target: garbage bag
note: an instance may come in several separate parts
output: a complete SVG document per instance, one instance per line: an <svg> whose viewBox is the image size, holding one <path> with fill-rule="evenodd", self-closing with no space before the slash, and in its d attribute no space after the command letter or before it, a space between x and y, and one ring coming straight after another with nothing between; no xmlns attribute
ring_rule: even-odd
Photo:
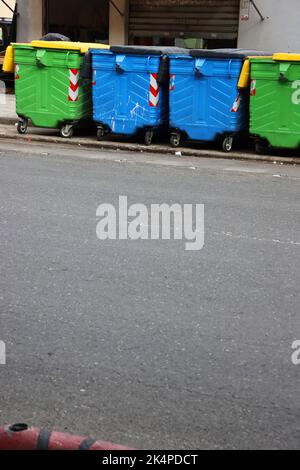
<svg viewBox="0 0 300 470"><path fill-rule="evenodd" d="M60 41L71 42L71 39L61 34L57 33L48 33L39 40L46 41Z"/></svg>

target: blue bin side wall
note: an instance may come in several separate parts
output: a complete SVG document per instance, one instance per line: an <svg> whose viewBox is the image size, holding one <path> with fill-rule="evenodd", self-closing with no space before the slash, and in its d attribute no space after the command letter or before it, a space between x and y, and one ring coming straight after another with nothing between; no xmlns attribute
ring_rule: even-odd
<svg viewBox="0 0 300 470"><path fill-rule="evenodd" d="M188 138L194 140L213 141L219 136L246 131L248 127L249 113L249 106L247 97L243 94L240 95L240 104L238 112L232 112L233 105L239 94L238 83L242 67L242 60L216 59L198 59L191 57L175 57L170 57L170 72L171 76L170 95L170 126L187 134ZM199 70L199 74L196 73L196 66Z"/></svg>
<svg viewBox="0 0 300 470"><path fill-rule="evenodd" d="M161 86L158 107L151 107L149 103L150 95L150 81L151 73L158 73L160 64L160 57L156 56L150 57L146 56L130 55L123 56L105 51L92 52L93 58L93 110L94 121L100 124L107 126L111 132L118 134L134 135L141 129L163 126L167 124L168 120L167 106L168 96L164 89ZM116 65L117 61L123 71L116 71Z"/></svg>

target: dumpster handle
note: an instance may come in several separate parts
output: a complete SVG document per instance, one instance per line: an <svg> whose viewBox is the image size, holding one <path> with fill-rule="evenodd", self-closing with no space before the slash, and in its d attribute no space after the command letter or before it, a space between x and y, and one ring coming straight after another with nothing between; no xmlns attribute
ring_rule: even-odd
<svg viewBox="0 0 300 470"><path fill-rule="evenodd" d="M287 75L289 71L291 64L289 63L280 63L279 66L279 76L278 78L279 82L284 83L288 82L288 78Z"/></svg>
<svg viewBox="0 0 300 470"><path fill-rule="evenodd" d="M229 73L229 78L232 78L231 68L232 64L232 60L229 60L229 68L228 75Z"/></svg>
<svg viewBox="0 0 300 470"><path fill-rule="evenodd" d="M116 58L115 68L118 73L121 73L126 71L126 69L124 67L126 56L124 55L116 55L115 60Z"/></svg>
<svg viewBox="0 0 300 470"><path fill-rule="evenodd" d="M202 64L203 66L205 62L206 61L200 58L197 58L195 62L195 73L197 77L201 77L203 75L202 68L201 70Z"/></svg>
<svg viewBox="0 0 300 470"><path fill-rule="evenodd" d="M42 49L38 49L36 52L36 61L38 66L41 67L46 65L44 61L43 61L46 57L46 50Z"/></svg>
<svg viewBox="0 0 300 470"><path fill-rule="evenodd" d="M147 61L147 71L150 73L151 72L150 69L151 56L148 56Z"/></svg>
<svg viewBox="0 0 300 470"><path fill-rule="evenodd" d="M151 59L154 57L152 56L148 56L147 61L147 72L152 73L150 66L151 66ZM160 57L160 61L162 59L163 55L161 55ZM157 57L159 56L154 56Z"/></svg>
<svg viewBox="0 0 300 470"><path fill-rule="evenodd" d="M67 52L66 57L66 65L69 70L71 68L69 64L69 58L70 52L71 51Z"/></svg>

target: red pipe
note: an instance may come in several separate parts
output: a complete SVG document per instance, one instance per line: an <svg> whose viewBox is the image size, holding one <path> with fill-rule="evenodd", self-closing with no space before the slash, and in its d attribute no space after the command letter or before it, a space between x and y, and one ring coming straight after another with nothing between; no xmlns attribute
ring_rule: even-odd
<svg viewBox="0 0 300 470"><path fill-rule="evenodd" d="M5 426L0 429L0 450L95 450L99 451L108 450L134 450L123 446L113 444L112 442L97 441L80 436L62 433L53 431L51 432L31 427L25 424L17 424L10 426Z"/></svg>

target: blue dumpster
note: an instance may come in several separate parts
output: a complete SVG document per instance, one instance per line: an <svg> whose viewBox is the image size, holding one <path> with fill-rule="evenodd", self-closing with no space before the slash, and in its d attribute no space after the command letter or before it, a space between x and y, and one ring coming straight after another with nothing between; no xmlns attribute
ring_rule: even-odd
<svg viewBox="0 0 300 470"><path fill-rule="evenodd" d="M168 52L172 49L166 48L123 46L113 46L109 51L89 50L92 56L93 78L93 92L94 120L98 125L98 131L97 136L100 141L107 133L130 135L143 134L146 145L150 145L155 133L168 128L168 113L169 71ZM177 52L185 52L178 49Z"/></svg>
<svg viewBox="0 0 300 470"><path fill-rule="evenodd" d="M257 51L250 51L226 49L218 50L191 50L189 56L179 54L170 56L170 113L171 143L174 147L179 146L181 137L193 140L211 142L220 140L223 150L229 152L232 148L234 138L241 133L248 133L249 123L249 94L238 89L238 84L244 61L250 55L263 55Z"/></svg>

